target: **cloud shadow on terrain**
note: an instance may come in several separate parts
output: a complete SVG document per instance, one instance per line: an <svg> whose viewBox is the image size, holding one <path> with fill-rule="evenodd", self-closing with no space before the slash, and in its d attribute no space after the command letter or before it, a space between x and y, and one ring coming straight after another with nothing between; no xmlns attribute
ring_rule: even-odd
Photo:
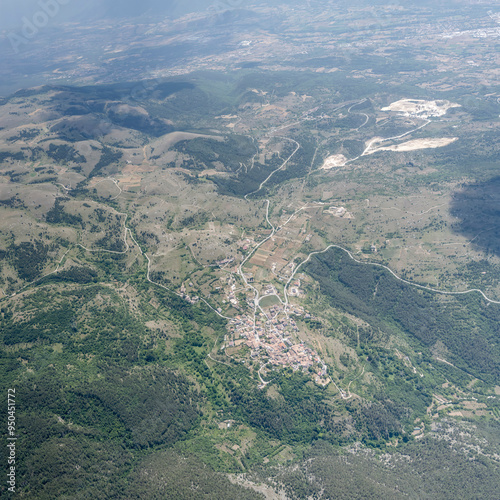
<svg viewBox="0 0 500 500"><path fill-rule="evenodd" d="M450 207L450 214L458 219L453 228L456 233L461 234L468 238L475 249L486 253L500 256L500 175L488 180L467 185L454 194Z"/></svg>

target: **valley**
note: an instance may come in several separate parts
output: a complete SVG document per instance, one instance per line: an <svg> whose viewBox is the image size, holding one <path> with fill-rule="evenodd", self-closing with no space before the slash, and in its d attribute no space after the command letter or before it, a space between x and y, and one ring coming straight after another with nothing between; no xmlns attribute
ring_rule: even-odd
<svg viewBox="0 0 500 500"><path fill-rule="evenodd" d="M35 47L19 54L5 76L16 82L15 68L38 54L47 69L30 75L44 84L7 93L0 101L0 297L2 385L16 388L18 411L19 489L26 498L197 498L373 498L489 498L499 488L500 362L500 260L498 179L500 95L497 78L496 17L464 0L441 6L422 5L306 6L252 5L188 15L175 20L142 18L139 29L126 29L126 22L95 21L93 45L107 47L99 56L76 48L75 40L89 40L78 23L57 31L42 56ZM64 65L55 40L67 41Z"/></svg>

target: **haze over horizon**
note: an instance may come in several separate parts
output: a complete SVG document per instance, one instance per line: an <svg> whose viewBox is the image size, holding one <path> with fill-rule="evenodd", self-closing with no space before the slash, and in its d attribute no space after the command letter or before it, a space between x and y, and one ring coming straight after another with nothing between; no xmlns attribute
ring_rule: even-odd
<svg viewBox="0 0 500 500"><path fill-rule="evenodd" d="M67 22L81 22L97 20L101 18L134 17L153 15L163 15L167 14L175 16L192 8L203 8L202 4L208 5L212 2L206 0L182 2L175 0L168 0L164 2L157 0L146 0L139 2L135 0L127 0L120 2L113 0L90 0L86 2L77 2L73 0L23 0L19 2L7 1L3 0L1 8L2 14L0 21L0 30L10 30L22 28L24 17L31 21L38 11L48 11L53 26Z"/></svg>

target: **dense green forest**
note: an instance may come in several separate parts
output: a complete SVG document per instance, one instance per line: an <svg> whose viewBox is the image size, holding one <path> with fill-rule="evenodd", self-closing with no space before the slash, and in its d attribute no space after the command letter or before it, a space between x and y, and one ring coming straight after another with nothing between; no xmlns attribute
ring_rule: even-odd
<svg viewBox="0 0 500 500"><path fill-rule="evenodd" d="M232 135L221 140L198 138L178 142L174 145L175 150L188 154L194 161L194 164L190 167L195 170L202 170L206 168L215 168L214 162L219 162L224 168L234 172L241 167L241 163L245 163L249 162L252 156L256 154L257 149L251 137Z"/></svg>
<svg viewBox="0 0 500 500"><path fill-rule="evenodd" d="M231 196L243 196L257 191L264 180L268 179L265 186L255 195L263 196L270 190L288 180L303 177L314 168L313 161L315 155L316 145L314 140L304 134L291 134L289 137L301 145L294 154L295 142L289 141L280 155L275 154L263 164L255 161L252 168L247 168L251 158L256 152L255 147L250 143L246 160L246 168L241 168L241 164L245 158L234 158L234 151L231 155L232 159L229 164L235 165L234 174L229 177L207 176L217 187L220 193ZM280 169L287 158L289 158L285 168ZM237 165L234 161L239 160ZM236 170L239 163L240 168Z"/></svg>
<svg viewBox="0 0 500 500"><path fill-rule="evenodd" d="M58 163L66 164L69 162L74 162L78 163L85 162L85 158L81 155L72 147L66 144L59 145L51 143L47 151L47 155Z"/></svg>
<svg viewBox="0 0 500 500"><path fill-rule="evenodd" d="M104 146L101 152L100 158L89 175L90 178L96 175L102 174L102 170L106 167L110 165L119 161L124 154L118 150L114 150L108 146Z"/></svg>
<svg viewBox="0 0 500 500"><path fill-rule="evenodd" d="M78 268L46 281L22 299L22 309L2 306L2 340L7 349L2 350L2 386L16 387L18 430L18 486L27 498L83 498L92 497L151 498L198 498L201 491L208 498L259 498L258 494L229 482L220 472L258 471L264 457L278 456L284 446L306 450L315 443L298 469L264 469L259 473L281 483L289 498L305 498L324 489L331 498L345 498L346 492L374 499L383 494L393 498L413 485L410 468L395 486L388 486L393 473L353 455L354 471L348 479L331 482L331 471L344 477L345 461L339 457L340 447L361 441L377 451L387 440L400 439L401 452L414 457L416 470L426 471L429 464L449 453L443 443L432 441L412 445L407 436L415 415L423 415L430 399L424 384L407 369L369 399L333 402L325 390L313 384L306 375L288 370L278 373L271 386L281 395L278 399L268 390L259 390L248 368L229 359L221 363L206 362L214 341L223 334L225 321L204 306L192 306L178 296L140 280L135 285L144 295L141 315L132 314L121 297L109 287L91 283L97 271ZM237 460L223 456L214 445L221 439L206 420L214 412L256 433L256 443ZM488 461L467 462L458 457L456 465L466 474L477 476L479 482L461 486L491 492L497 471ZM359 353L369 358L372 371L380 377L394 369L393 355L366 342ZM317 273L323 289L326 283L336 283L331 265L313 261L308 271ZM434 477L419 495L439 493L439 498L451 498ZM164 318L168 327L160 332L145 327L146 318ZM387 317L379 318L356 302L357 311L375 323L386 325ZM345 262L346 271L337 282L357 283ZM107 260L98 259L94 262L101 271L108 269ZM330 279L321 281L320 264L329 272ZM152 298L161 306L158 310L147 304ZM394 292L392 285L378 283L381 294L384 286ZM363 466L369 467L370 475L363 480ZM401 327L403 319L396 319L392 328ZM28 315L18 315L17 310L34 311ZM384 315L396 307L390 302ZM312 475L318 478L314 483L307 479Z"/></svg>
<svg viewBox="0 0 500 500"><path fill-rule="evenodd" d="M500 311L499 307L492 307L477 294L472 294L443 297L435 293L417 289L397 280L384 268L356 263L343 250L331 249L323 254L315 256L307 266L307 270L319 283L322 291L335 306L362 318L375 328L394 334L401 332L418 342L418 347L427 348L426 352L440 340L450 352L450 361L464 372L493 384L497 384L500 378L500 349L497 340Z"/></svg>
<svg viewBox="0 0 500 500"><path fill-rule="evenodd" d="M23 242L18 245L12 244L9 247L6 256L12 263L14 267L17 271L20 278L28 281L32 281L40 276L44 266L48 259L49 246L40 241L36 241L33 243L27 242Z"/></svg>
<svg viewBox="0 0 500 500"><path fill-rule="evenodd" d="M14 351L2 351L2 387L16 387L18 493L29 498L108 498L112 496L131 498L156 497L177 492L188 498L193 481L213 498L257 498L217 474L203 463L197 464L195 457L177 457L175 452L164 452L165 460L160 460L152 451L170 449L177 442L188 438L200 424L211 395L207 391L211 378L204 357L188 350L206 345L207 337L197 334L194 320L214 326L219 322L211 314L190 306L175 295L163 294L157 298L165 304L165 314L186 333L170 356L165 350L165 334L158 338L130 313L121 298L108 287L97 285L81 288L79 284L63 291L51 283L53 279L23 298L23 308L35 313L18 317L15 309L2 307L2 339L4 346L14 346ZM87 282L96 276L95 271L74 269L58 276L56 283ZM200 391L187 376L208 375ZM142 471L156 469L155 477L147 477ZM184 471L187 475L172 475L172 470ZM168 485L164 484L160 477L170 477Z"/></svg>

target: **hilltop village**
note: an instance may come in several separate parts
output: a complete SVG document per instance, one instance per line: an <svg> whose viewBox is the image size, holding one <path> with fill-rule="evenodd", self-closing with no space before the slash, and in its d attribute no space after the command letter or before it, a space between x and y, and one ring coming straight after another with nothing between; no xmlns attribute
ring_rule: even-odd
<svg viewBox="0 0 500 500"><path fill-rule="evenodd" d="M278 292L272 284L268 284L263 287L263 294L261 300L267 297L274 297L277 303L268 307L262 307L257 300L257 304L248 296L244 305L237 297L237 282L234 276L230 275L222 279L225 284L223 291L226 301L231 303L234 307L247 306L254 309L254 313L245 313L239 314L229 321L228 329L223 348L234 348L246 346L250 349L250 357L261 362L279 367L290 367L294 370L308 371L313 377L316 383L325 386L331 381L327 374L327 367L316 351L301 341L297 340L300 327L294 318L312 319L311 315L300 305L284 304L279 297ZM290 285L289 296L304 296L300 279L296 279ZM252 279L248 274L247 279L253 283Z"/></svg>

